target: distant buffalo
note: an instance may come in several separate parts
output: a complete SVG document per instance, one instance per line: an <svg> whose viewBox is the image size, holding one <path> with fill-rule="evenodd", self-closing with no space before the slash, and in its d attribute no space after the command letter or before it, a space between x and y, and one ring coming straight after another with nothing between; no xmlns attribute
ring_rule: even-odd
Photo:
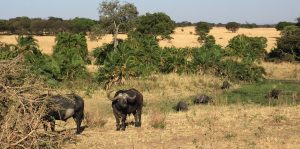
<svg viewBox="0 0 300 149"><path fill-rule="evenodd" d="M175 110L178 111L187 111L188 109L188 104L186 102L182 101L181 101L177 103Z"/></svg>
<svg viewBox="0 0 300 149"><path fill-rule="evenodd" d="M108 97L112 102L113 113L115 117L116 121L116 130L119 131L120 129L124 131L126 127L126 121L127 115L133 114L135 119L135 127L141 127L141 119L143 103L143 95L137 90L133 88L126 90L120 90L116 92L113 98L110 97L110 93L109 92ZM120 123L121 120L121 125Z"/></svg>
<svg viewBox="0 0 300 149"><path fill-rule="evenodd" d="M51 126L51 130L54 131L55 129L55 120L60 120L65 121L70 118L73 117L77 125L76 134L79 134L81 131L81 123L84 118L84 100L79 96L75 94L68 94L64 95L49 95L49 97L44 97L46 102L46 108L44 116L42 116L42 120L44 121L44 128L47 132L48 126L45 122L50 122Z"/></svg>
<svg viewBox="0 0 300 149"><path fill-rule="evenodd" d="M228 89L232 86L231 85L228 81L224 81L221 87L221 89L225 90L223 89Z"/></svg>
<svg viewBox="0 0 300 149"><path fill-rule="evenodd" d="M204 94L202 94L198 96L193 100L194 105L195 104L205 104L209 103L212 99L212 97L210 97Z"/></svg>
<svg viewBox="0 0 300 149"><path fill-rule="evenodd" d="M268 99L279 99L279 97L282 91L277 89L273 89L265 95L265 98Z"/></svg>

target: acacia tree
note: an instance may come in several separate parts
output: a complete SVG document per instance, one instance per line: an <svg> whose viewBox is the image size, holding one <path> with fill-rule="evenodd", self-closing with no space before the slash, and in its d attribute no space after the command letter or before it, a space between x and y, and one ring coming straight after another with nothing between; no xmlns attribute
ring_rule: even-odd
<svg viewBox="0 0 300 149"><path fill-rule="evenodd" d="M195 32L199 35L198 40L201 44L205 39L206 38L208 33L209 33L212 28L212 24L205 22L199 21L201 22L196 23Z"/></svg>
<svg viewBox="0 0 300 149"><path fill-rule="evenodd" d="M142 34L147 35L151 35L155 37L159 36L163 39L171 39L170 34L173 33L174 30L176 26L175 22L167 15L165 13L160 12L156 13L152 13L154 14L146 13L146 15L140 16L138 20L138 24L136 28L136 31Z"/></svg>
<svg viewBox="0 0 300 149"><path fill-rule="evenodd" d="M283 29L288 26L292 26L296 24L292 22L288 22L284 21L285 22L280 22L274 27L279 31L285 30Z"/></svg>
<svg viewBox="0 0 300 149"><path fill-rule="evenodd" d="M111 1L104 1L100 3L99 10L99 24L93 26L90 38L93 39L99 39L104 35L109 33L113 33L113 37L114 49L116 49L118 44L117 35L118 37L119 32L127 32L132 29L135 23L133 22L137 19L138 13L137 9L133 4L129 3L122 4L117 0L113 0Z"/></svg>
<svg viewBox="0 0 300 149"><path fill-rule="evenodd" d="M296 24L299 28L300 26L300 17L298 17L297 20L297 24Z"/></svg>
<svg viewBox="0 0 300 149"><path fill-rule="evenodd" d="M230 22L228 23L227 23L225 27L226 27L226 29L234 33L235 32L239 29L240 25L239 23L235 22Z"/></svg>

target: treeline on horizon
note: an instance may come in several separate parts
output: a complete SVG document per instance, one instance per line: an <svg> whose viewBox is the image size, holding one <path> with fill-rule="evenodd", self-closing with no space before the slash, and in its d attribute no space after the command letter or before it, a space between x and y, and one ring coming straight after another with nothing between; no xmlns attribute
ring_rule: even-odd
<svg viewBox="0 0 300 149"><path fill-rule="evenodd" d="M91 28L95 25L99 23L99 21L87 18L80 18L78 17L71 19L66 20L58 17L50 17L46 19L38 18L31 18L24 16L23 17L19 17L13 18L7 20L3 19L0 19L0 34L5 35L19 34L24 35L41 35L39 36L48 35L56 35L60 32L81 33L86 34L91 31ZM249 23L247 22L243 24L240 24L240 27L245 28L252 28L263 27L268 28L275 27L275 25L273 24L258 25L254 23ZM196 24L188 21L183 21L181 22L177 22L176 25L178 27L192 26ZM213 26L220 27L225 27L226 25L227 24L220 23L214 24L216 23L209 23Z"/></svg>

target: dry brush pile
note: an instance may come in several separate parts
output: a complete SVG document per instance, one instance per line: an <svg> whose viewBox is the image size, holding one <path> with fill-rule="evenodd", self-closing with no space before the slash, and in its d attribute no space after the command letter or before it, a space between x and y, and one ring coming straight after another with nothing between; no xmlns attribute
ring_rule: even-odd
<svg viewBox="0 0 300 149"><path fill-rule="evenodd" d="M43 147L50 148L54 147L55 148L60 146L64 140L69 140L71 136L71 132L52 133L41 130L41 116L43 115L45 107L42 101L37 98L41 95L50 91L55 92L54 90L50 90L43 82L35 76L23 65L25 59L21 56L19 56L12 60L0 61L0 148L38 148Z"/></svg>

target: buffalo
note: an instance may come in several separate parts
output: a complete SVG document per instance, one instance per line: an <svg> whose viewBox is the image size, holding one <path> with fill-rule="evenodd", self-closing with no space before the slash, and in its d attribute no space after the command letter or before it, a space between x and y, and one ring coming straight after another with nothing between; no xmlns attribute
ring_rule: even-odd
<svg viewBox="0 0 300 149"><path fill-rule="evenodd" d="M178 111L187 111L188 109L188 104L187 103L183 101L179 101L176 106L175 110Z"/></svg>
<svg viewBox="0 0 300 149"><path fill-rule="evenodd" d="M126 127L126 121L127 115L133 114L135 119L135 127L141 127L141 119L143 103L143 95L137 90L133 88L126 90L120 90L116 92L113 98L110 97L110 93L108 94L108 98L112 101L112 105L113 113L115 117L116 121L116 129L117 131L121 130L124 131ZM120 123L121 120L121 125Z"/></svg>
<svg viewBox="0 0 300 149"><path fill-rule="evenodd" d="M221 87L221 89L225 90L223 89L228 89L232 86L231 85L228 81L224 81Z"/></svg>
<svg viewBox="0 0 300 149"><path fill-rule="evenodd" d="M282 91L277 89L273 89L265 95L265 98L268 99L279 99L279 95L280 95Z"/></svg>
<svg viewBox="0 0 300 149"><path fill-rule="evenodd" d="M209 103L212 99L212 97L210 97L204 94L202 94L198 96L193 100L194 105L195 104L205 104Z"/></svg>
<svg viewBox="0 0 300 149"><path fill-rule="evenodd" d="M55 120L60 120L65 121L70 118L73 117L77 125L76 134L80 134L81 130L81 123L84 118L84 100L79 96L75 94L67 94L65 95L46 95L45 106L46 106L45 113L42 117L42 121L44 122L44 128L47 132L48 125L47 124L48 121L51 125L51 130L54 131L55 129ZM45 94L44 97L45 99Z"/></svg>

